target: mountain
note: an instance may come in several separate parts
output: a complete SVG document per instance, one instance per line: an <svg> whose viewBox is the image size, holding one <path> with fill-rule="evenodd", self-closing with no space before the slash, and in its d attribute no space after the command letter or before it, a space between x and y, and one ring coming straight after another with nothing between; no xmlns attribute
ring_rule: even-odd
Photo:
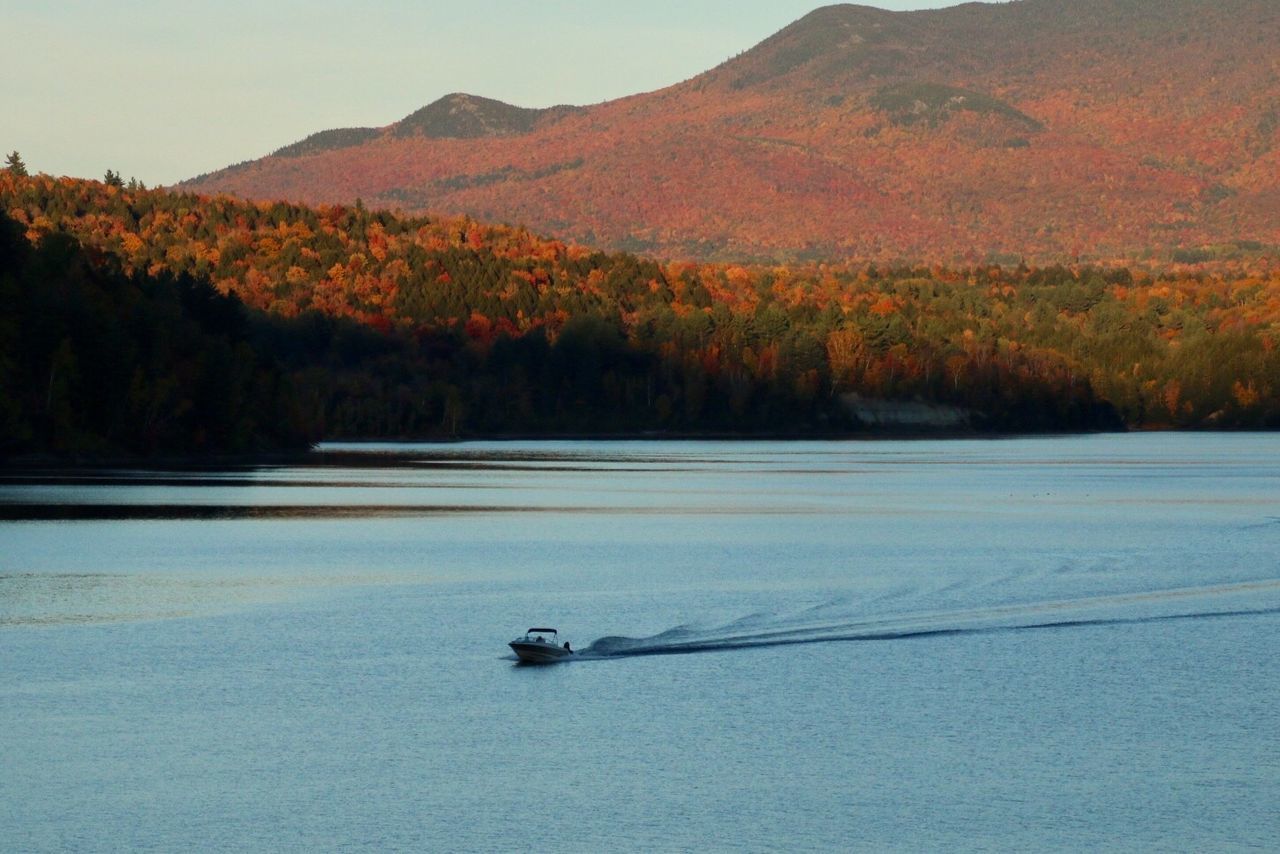
<svg viewBox="0 0 1280 854"><path fill-rule="evenodd" d="M909 13L849 5L822 7L721 66L670 88L587 107L530 110L470 95L452 94L387 127L323 131L270 156L185 182L182 189L312 203L347 203L513 222L587 243L668 256L710 259L903 258L949 261L1161 258L1223 244L1280 245L1280 10L1274 0L1022 0Z"/></svg>

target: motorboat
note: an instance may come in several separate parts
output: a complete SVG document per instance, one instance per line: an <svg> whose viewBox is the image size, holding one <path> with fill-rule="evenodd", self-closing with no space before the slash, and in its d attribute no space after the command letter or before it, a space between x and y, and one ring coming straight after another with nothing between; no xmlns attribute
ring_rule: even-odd
<svg viewBox="0 0 1280 854"><path fill-rule="evenodd" d="M544 627L531 627L523 636L511 641L509 645L521 662L541 664L552 663L568 659L574 654L568 641L561 643L556 629Z"/></svg>

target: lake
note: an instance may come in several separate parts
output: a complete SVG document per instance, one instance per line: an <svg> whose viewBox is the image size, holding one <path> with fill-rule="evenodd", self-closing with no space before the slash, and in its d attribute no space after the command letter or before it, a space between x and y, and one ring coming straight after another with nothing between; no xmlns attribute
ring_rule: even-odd
<svg viewBox="0 0 1280 854"><path fill-rule="evenodd" d="M1072 849L1244 850L1280 844L1280 434L1133 434L996 440L815 442L617 441L327 445L307 464L219 470L0 471L0 847L10 851L392 849L466 851ZM505 642L538 625L557 626L580 654L548 668L516 665Z"/></svg>

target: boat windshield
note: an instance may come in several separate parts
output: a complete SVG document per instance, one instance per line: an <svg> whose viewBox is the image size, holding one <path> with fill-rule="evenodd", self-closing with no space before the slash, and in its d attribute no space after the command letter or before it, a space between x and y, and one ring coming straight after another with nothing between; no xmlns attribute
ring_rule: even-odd
<svg viewBox="0 0 1280 854"><path fill-rule="evenodd" d="M529 641L541 641L549 643L558 643L558 634L556 630L552 628L539 628L535 627L527 630L526 635L520 640Z"/></svg>

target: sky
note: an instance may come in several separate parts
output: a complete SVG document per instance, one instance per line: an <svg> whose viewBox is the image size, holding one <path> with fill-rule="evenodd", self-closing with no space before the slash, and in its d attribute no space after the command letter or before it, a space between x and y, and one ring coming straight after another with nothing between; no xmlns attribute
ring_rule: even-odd
<svg viewBox="0 0 1280 854"><path fill-rule="evenodd" d="M446 94L462 91L528 107L593 103L661 88L696 75L749 48L823 3L819 0L369 0L219 0L0 0L5 46L0 53L0 149L20 152L30 172L100 178L109 169L152 185L170 183L263 155L321 129L387 125ZM954 6L954 0L875 0L869 5L898 10Z"/></svg>

